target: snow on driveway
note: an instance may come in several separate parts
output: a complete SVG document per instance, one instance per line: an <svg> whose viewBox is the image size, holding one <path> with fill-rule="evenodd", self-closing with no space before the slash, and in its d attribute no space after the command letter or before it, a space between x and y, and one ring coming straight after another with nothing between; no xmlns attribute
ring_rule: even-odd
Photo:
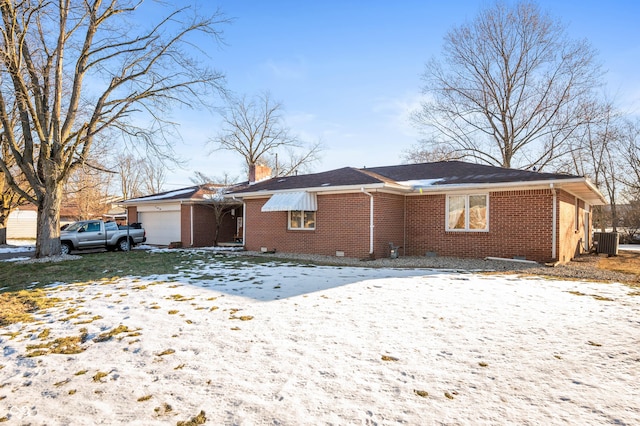
<svg viewBox="0 0 640 426"><path fill-rule="evenodd" d="M103 424L174 424L204 411L209 424L562 424L640 424L640 297L637 289L618 284L554 281L541 278L434 271L305 266L283 263L253 264L239 261L235 264L203 263L179 277L122 278L112 282L62 285L46 290L62 302L37 317L37 323L16 324L0 329L0 345L5 353L0 362L0 416L14 423L66 425ZM39 350L35 345L70 336L78 336L82 353L24 356Z"/></svg>

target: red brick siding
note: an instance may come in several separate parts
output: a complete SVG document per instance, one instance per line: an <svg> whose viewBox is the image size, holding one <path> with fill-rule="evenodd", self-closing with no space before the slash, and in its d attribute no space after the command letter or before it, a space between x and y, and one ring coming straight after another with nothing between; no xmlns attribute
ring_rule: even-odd
<svg viewBox="0 0 640 426"><path fill-rule="evenodd" d="M405 197L400 195L396 195L383 193L374 193L374 256L377 258L390 256L390 248L389 243L391 242L396 246L401 246L400 254L404 253L404 245Z"/></svg>
<svg viewBox="0 0 640 426"><path fill-rule="evenodd" d="M288 212L261 212L262 207L269 198L246 200L245 228L246 232L245 249L259 251L262 246L282 252L335 255L337 251L343 251L346 257L366 257L369 253L369 198L366 194L317 195L318 208L316 215L316 230L288 230Z"/></svg>
<svg viewBox="0 0 640 426"><path fill-rule="evenodd" d="M581 200L579 231L575 232L575 198L562 191L557 191L557 252L554 260L552 247L553 193L550 189L503 191L489 193L489 232L457 232L445 230L446 206L446 195L403 196L374 192L374 257L389 257L389 241L402 248L400 254L420 256L432 251L441 256L482 258L489 256L510 258L518 256L541 262L557 260L568 261L579 252L579 241L583 236L584 204ZM333 195L318 195L318 210L316 216L316 229L312 231L291 231L287 229L288 221L287 212L262 213L260 209L269 198L246 200L246 234L245 247L249 250L258 250L262 247L277 251L335 255L338 250L344 252L347 257L369 257L369 196L362 193Z"/></svg>
<svg viewBox="0 0 640 426"><path fill-rule="evenodd" d="M137 206L129 206L127 207L128 217L128 221L131 223L135 223L139 221L138 218Z"/></svg>
<svg viewBox="0 0 640 426"><path fill-rule="evenodd" d="M191 205L184 204L181 208L181 240L183 247L204 247L213 245L215 236L215 216L213 208L206 205L201 205L197 204ZM231 217L231 214L227 214L223 217L218 238L218 242L233 242L236 229L236 219L237 215L241 215L241 209L235 209L236 216ZM193 208L193 242L191 239L191 208Z"/></svg>
<svg viewBox="0 0 640 426"><path fill-rule="evenodd" d="M182 246L185 247L191 247L191 215L190 211L191 205L181 205L180 220L180 231Z"/></svg>
<svg viewBox="0 0 640 426"><path fill-rule="evenodd" d="M446 204L446 195L432 195L411 197L407 197L407 255L423 255L427 252L434 252L441 256L473 257L478 258L489 256L510 258L516 256L522 256L530 260L547 261L552 259L552 193L548 190L533 190L529 191L513 191L493 192L489 194L489 232L454 232L445 230Z"/></svg>

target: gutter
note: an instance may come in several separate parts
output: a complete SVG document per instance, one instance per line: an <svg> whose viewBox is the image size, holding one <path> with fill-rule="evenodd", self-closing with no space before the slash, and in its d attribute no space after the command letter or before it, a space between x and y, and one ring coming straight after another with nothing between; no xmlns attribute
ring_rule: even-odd
<svg viewBox="0 0 640 426"><path fill-rule="evenodd" d="M370 197L370 234L369 251L369 255L373 255L374 251L374 203L373 194L366 192L364 187L362 187L361 190L362 193Z"/></svg>
<svg viewBox="0 0 640 426"><path fill-rule="evenodd" d="M385 187L385 183L378 183L376 184L370 184L365 186L359 185L344 185L336 186L314 187L303 187L273 190L267 190L240 192L236 192L225 194L225 198L249 198L254 197L259 198L268 197L277 193L302 192L328 193L345 191L346 192L361 191L365 189L372 190L381 189Z"/></svg>
<svg viewBox="0 0 640 426"><path fill-rule="evenodd" d="M556 179L552 181L548 180L526 181L498 182L494 183L456 184L450 184L434 185L421 188L422 192L416 190L408 194L410 196L418 196L427 194L465 192L485 190L489 191L510 190L526 190L547 188L551 185L560 188L570 184L582 184L591 190L594 196L590 197L579 196L582 200L589 201L591 205L598 204L597 199L604 204L607 204L606 200L597 188L587 179L578 176L578 178ZM572 191L565 189L567 192L572 193Z"/></svg>

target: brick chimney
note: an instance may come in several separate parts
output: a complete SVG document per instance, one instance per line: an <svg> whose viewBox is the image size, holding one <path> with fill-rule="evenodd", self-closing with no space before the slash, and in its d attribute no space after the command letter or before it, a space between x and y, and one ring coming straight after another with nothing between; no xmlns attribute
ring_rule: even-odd
<svg viewBox="0 0 640 426"><path fill-rule="evenodd" d="M267 179L271 178L271 168L265 165L255 164L249 166L249 183L253 183L261 181Z"/></svg>

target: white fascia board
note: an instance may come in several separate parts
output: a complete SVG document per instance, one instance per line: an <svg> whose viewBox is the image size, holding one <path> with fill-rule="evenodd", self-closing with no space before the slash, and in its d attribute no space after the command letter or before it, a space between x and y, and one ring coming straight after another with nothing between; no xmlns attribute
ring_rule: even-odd
<svg viewBox="0 0 640 426"><path fill-rule="evenodd" d="M247 192L239 194L225 194L226 198L246 199L251 198L265 198L278 193L299 192L303 191L308 192L313 192L319 194L349 193L360 192L363 187L366 190L375 190L384 188L385 184L383 183L375 183L377 184L357 185L329 186L323 187L310 187L294 188L283 190L263 191Z"/></svg>
<svg viewBox="0 0 640 426"><path fill-rule="evenodd" d="M157 212L164 211L162 212L177 211L181 211L181 203L175 201L172 203L157 203L153 204L151 203L147 203L138 207L137 210L139 213L150 212Z"/></svg>
<svg viewBox="0 0 640 426"><path fill-rule="evenodd" d="M451 193L460 193L472 191L489 191L530 190L552 188L561 189L573 195L590 202L592 205L603 204L607 204L606 200L599 190L587 179L579 177L575 178L521 182L486 183L472 184L457 184L434 186L427 188L422 188L422 192L418 189L411 192L409 195L416 196L432 194ZM586 197L583 195L578 195L566 186L577 184L583 185L591 190L591 197Z"/></svg>
<svg viewBox="0 0 640 426"><path fill-rule="evenodd" d="M422 188L422 194L420 193L420 189L413 190L410 195L421 195L428 193L456 192L474 190L484 190L497 191L502 189L507 190L521 189L521 190L549 188L552 183L555 188L561 188L563 183L584 183L589 182L582 178L573 178L569 179L530 181L525 182L521 181L508 182L490 183L478 183L452 184L436 185L424 188Z"/></svg>
<svg viewBox="0 0 640 426"><path fill-rule="evenodd" d="M135 205L164 204L184 203L185 202L191 201L190 197L185 199L161 199L141 200L133 199L114 204L116 205L125 207Z"/></svg>

